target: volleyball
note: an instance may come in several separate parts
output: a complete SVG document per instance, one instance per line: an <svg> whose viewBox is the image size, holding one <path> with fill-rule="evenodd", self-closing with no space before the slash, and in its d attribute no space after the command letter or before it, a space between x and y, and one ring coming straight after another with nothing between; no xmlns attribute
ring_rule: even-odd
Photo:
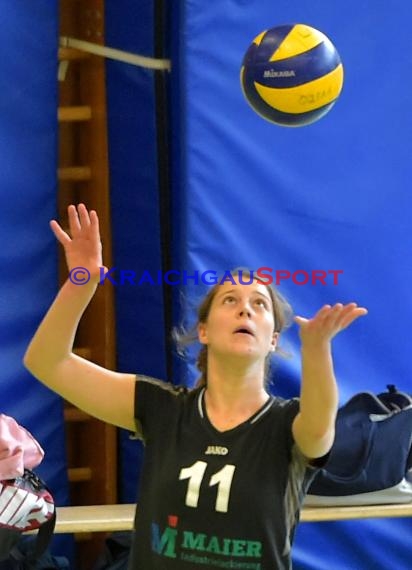
<svg viewBox="0 0 412 570"><path fill-rule="evenodd" d="M241 86L246 100L255 111L266 120L283 126L296 127L307 125L318 120L329 112L340 95L343 84L343 66L338 52L329 38L317 29L303 24L288 24L278 26L262 32L253 41L245 53L241 68Z"/></svg>

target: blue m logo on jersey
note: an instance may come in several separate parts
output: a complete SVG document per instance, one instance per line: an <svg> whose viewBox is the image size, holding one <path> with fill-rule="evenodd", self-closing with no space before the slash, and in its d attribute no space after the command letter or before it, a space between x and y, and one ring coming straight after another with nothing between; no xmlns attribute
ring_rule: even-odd
<svg viewBox="0 0 412 570"><path fill-rule="evenodd" d="M160 531L160 527L156 523L152 523L152 550L158 554L161 555L172 558L176 558L176 541L178 530L167 526L161 535Z"/></svg>

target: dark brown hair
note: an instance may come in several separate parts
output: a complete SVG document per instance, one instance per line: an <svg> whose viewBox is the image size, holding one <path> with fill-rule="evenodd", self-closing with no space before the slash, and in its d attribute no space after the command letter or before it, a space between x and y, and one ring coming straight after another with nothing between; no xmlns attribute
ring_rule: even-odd
<svg viewBox="0 0 412 570"><path fill-rule="evenodd" d="M206 323L209 315L212 304L220 286L224 281L219 280L209 291L197 309L197 321L195 325L188 333L183 331L174 333L175 339L178 345L180 354L184 351L184 348L198 340L197 326L201 323ZM280 333L290 324L292 313L291 307L284 297L271 285L267 285L262 282L268 292L272 302L274 321L274 331ZM207 345L202 345L199 351L197 358L196 365L201 374L196 386L205 386L207 383L207 371L208 349ZM231 272L231 276L240 276L241 280L246 276L251 280L253 273L247 269L236 269ZM265 363L265 381L267 380L270 368L271 354L267 355ZM283 352L276 347L276 352ZM257 277L253 276L253 279L257 281Z"/></svg>

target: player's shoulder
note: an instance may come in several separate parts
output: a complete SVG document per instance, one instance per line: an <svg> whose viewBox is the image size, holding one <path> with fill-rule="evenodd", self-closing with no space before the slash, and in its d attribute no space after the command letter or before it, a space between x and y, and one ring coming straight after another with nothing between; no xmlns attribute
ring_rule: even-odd
<svg viewBox="0 0 412 570"><path fill-rule="evenodd" d="M282 409L297 408L298 410L300 401L298 397L286 398L285 398L278 396L274 396L273 399L273 408Z"/></svg>
<svg viewBox="0 0 412 570"><path fill-rule="evenodd" d="M299 411L300 407L300 401L299 397L285 398L277 396L273 398L273 403L271 409L273 417L281 418L288 423L292 422L295 417Z"/></svg>
<svg viewBox="0 0 412 570"><path fill-rule="evenodd" d="M200 390L200 388L191 388L182 384L175 384L171 382L143 374L136 374L137 390L139 391L148 390L170 395L170 397L174 397L186 399L192 399L196 397Z"/></svg>

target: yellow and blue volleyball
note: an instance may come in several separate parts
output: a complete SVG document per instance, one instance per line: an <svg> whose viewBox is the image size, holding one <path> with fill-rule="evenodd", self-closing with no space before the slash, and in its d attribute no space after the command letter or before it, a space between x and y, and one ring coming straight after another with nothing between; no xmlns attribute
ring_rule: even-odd
<svg viewBox="0 0 412 570"><path fill-rule="evenodd" d="M296 127L313 123L329 112L341 93L343 82L343 66L338 52L328 37L316 29L305 24L289 24L278 26L262 32L253 40L244 57L241 69L241 86L246 99L253 109L266 120L283 126Z"/></svg>

